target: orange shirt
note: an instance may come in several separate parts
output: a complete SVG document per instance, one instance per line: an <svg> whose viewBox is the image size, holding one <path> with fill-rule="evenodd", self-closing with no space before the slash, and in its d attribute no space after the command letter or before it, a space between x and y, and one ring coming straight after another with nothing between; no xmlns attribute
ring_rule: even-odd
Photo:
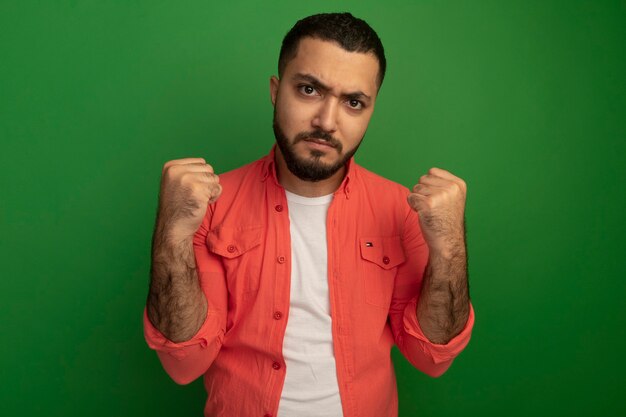
<svg viewBox="0 0 626 417"><path fill-rule="evenodd" d="M285 363L282 354L283 338L289 314L291 253L288 207L284 189L277 180L274 161L275 146L268 155L253 163L220 175L223 191L217 202L209 205L206 215L194 238L194 249L199 280L208 303L207 318L195 336L187 342L174 343L163 336L150 322L144 309L144 333L148 345L157 352L165 370L177 383L186 384L203 375L208 397L203 414L208 417L275 417L285 377ZM327 264L333 340L338 382L344 417L395 417L398 413L396 381L390 351L394 344L413 366L432 377L442 375L469 341L474 321L472 304L464 330L445 345L432 344L420 330L416 311L423 275L428 258L428 249L420 230L417 213L411 209L406 200L409 189L358 166L351 158L343 181L335 193L327 215Z"/></svg>

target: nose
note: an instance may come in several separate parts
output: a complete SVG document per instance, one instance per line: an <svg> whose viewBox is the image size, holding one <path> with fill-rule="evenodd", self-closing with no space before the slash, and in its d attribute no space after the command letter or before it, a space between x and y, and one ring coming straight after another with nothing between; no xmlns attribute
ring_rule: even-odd
<svg viewBox="0 0 626 417"><path fill-rule="evenodd" d="M315 117L312 122L313 127L318 128L324 131L331 133L337 131L337 123L338 101L333 97L328 97L320 103L320 106Z"/></svg>

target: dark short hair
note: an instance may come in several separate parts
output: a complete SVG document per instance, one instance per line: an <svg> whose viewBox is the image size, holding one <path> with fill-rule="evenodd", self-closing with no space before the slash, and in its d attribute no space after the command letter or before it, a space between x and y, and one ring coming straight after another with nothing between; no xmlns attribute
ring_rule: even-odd
<svg viewBox="0 0 626 417"><path fill-rule="evenodd" d="M296 56L300 40L306 37L335 42L345 50L350 52L373 53L379 62L378 87L382 85L386 68L386 61L382 42L374 30L363 20L355 17L349 13L323 13L305 17L297 22L284 37L279 55L278 68L279 77L281 76L288 62Z"/></svg>

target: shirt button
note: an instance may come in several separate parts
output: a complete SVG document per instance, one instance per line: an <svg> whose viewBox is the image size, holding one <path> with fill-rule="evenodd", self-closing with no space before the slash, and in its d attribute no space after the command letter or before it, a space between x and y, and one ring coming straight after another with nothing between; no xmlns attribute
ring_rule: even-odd
<svg viewBox="0 0 626 417"><path fill-rule="evenodd" d="M274 314L274 318L277 320L280 320L282 317L282 313L278 311L277 310Z"/></svg>
<svg viewBox="0 0 626 417"><path fill-rule="evenodd" d="M235 252L236 248L234 245L230 245L227 247L227 251L230 253L231 253Z"/></svg>
<svg viewBox="0 0 626 417"><path fill-rule="evenodd" d="M382 260L383 260L383 263L387 265L388 264L390 263L390 258L386 256L384 256Z"/></svg>
<svg viewBox="0 0 626 417"><path fill-rule="evenodd" d="M279 204L280 205L276 205L275 208L275 210L278 212L282 212L283 210L283 206Z"/></svg>
<svg viewBox="0 0 626 417"><path fill-rule="evenodd" d="M285 263L286 259L284 256L279 256L277 259L278 262L282 264Z"/></svg>
<svg viewBox="0 0 626 417"><path fill-rule="evenodd" d="M282 367L281 366L278 362L273 362L272 367L274 368L272 369L278 370Z"/></svg>

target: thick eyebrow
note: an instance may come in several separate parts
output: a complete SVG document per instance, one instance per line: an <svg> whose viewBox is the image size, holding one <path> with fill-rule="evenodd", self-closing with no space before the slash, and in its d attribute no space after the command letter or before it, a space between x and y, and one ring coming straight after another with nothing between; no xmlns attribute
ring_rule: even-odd
<svg viewBox="0 0 626 417"><path fill-rule="evenodd" d="M297 73L291 78L295 81L305 81L309 83L314 87L318 89L324 91L328 91L332 89L324 84L318 79L310 74ZM364 99L369 102L372 98L361 91L354 91L356 92L345 93L341 95L348 100L354 100L352 99L360 100Z"/></svg>

